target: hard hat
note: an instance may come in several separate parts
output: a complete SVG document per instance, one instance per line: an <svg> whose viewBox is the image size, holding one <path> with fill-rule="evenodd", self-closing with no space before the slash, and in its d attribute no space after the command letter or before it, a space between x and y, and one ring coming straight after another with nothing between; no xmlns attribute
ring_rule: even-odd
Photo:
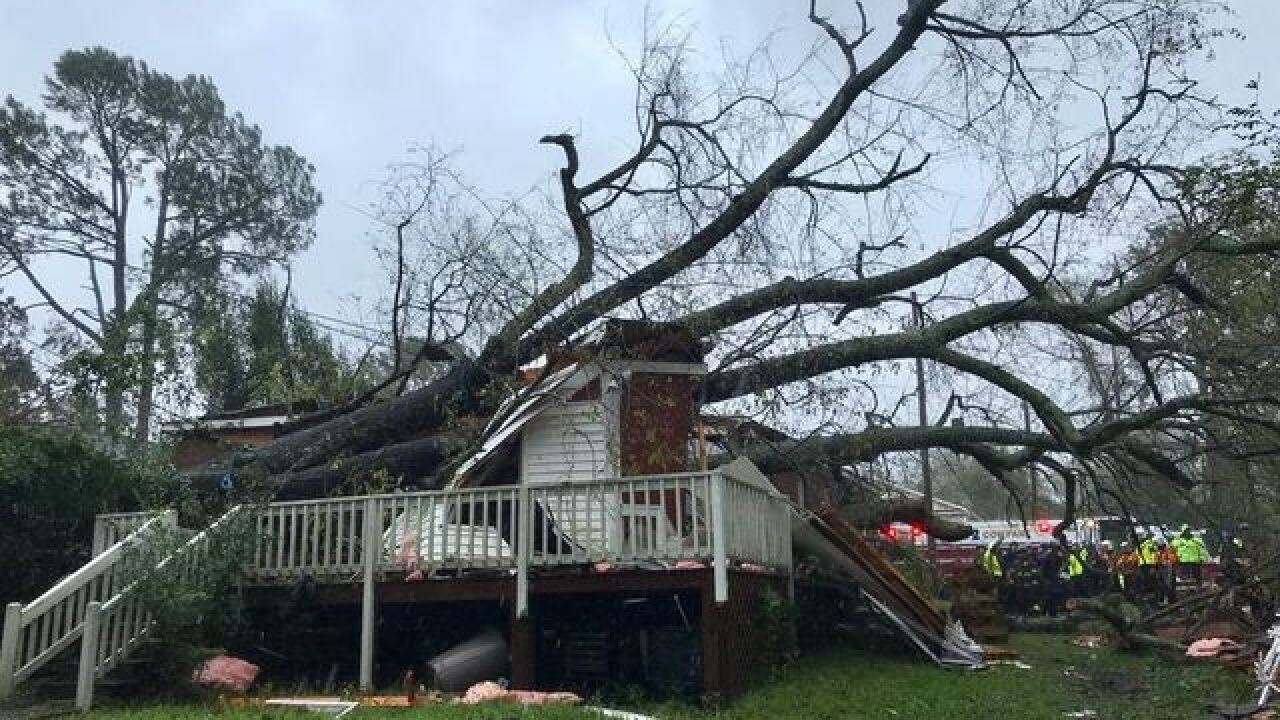
<svg viewBox="0 0 1280 720"><path fill-rule="evenodd" d="M1180 533L1186 533L1190 531L1190 529L1189 525L1185 523L1181 525L1180 529Z"/></svg>

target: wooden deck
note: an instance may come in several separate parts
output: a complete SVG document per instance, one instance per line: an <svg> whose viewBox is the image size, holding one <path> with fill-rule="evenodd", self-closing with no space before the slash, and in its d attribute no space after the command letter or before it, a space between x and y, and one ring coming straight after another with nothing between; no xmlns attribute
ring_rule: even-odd
<svg viewBox="0 0 1280 720"><path fill-rule="evenodd" d="M248 595L263 603L304 576L313 580L325 602L357 604L361 607L360 685L372 686L375 620L378 604L510 599L514 649L530 638L529 597L574 593L698 590L707 608L729 603L731 574L746 587L765 577L786 583L792 563L790 504L752 467L735 469L732 465L714 471L602 479L590 482L540 483L235 506L149 571L185 576L199 572L203 558L234 537L250 541L242 577ZM158 526L174 524L172 512L102 515L93 538L94 560L34 601L8 605L0 651L0 698L81 638L77 706L90 706L95 681L123 661L153 627L124 571L133 549L147 546Z"/></svg>
<svg viewBox="0 0 1280 720"><path fill-rule="evenodd" d="M711 598L714 592L713 569L706 567L685 569L632 568L598 572L588 571L543 575L535 574L530 580L530 598L568 594L638 594L687 590L706 591ZM485 576L454 577L409 581L394 575L374 584L377 605L493 601L514 606L516 594L515 577ZM360 605L364 585L359 582L317 584L309 601L317 605ZM274 606L288 603L287 588L279 586L247 587L242 595L248 606ZM735 578L761 576L787 581L787 576L779 572L733 568L729 572L731 586Z"/></svg>
<svg viewBox="0 0 1280 720"><path fill-rule="evenodd" d="M733 697L746 690L761 669L763 639L759 632L759 610L765 589L784 597L791 591L790 576L781 572L731 568L728 573L729 601L715 602L715 579L712 567L681 569L623 569L599 572L585 570L534 575L530 580L530 611L524 617L515 614L516 585L513 577L460 577L406 582L402 577L389 577L375 584L375 607L464 603L496 603L511 608L509 627L513 687L535 689L538 672L535 645L542 604L566 596L660 596L690 592L698 597L699 614L693 618L700 640L702 661L702 694L707 697ZM316 586L307 603L317 606L361 606L365 596L361 583L335 583ZM295 602L285 586L261 586L245 589L244 600L249 607L278 607Z"/></svg>

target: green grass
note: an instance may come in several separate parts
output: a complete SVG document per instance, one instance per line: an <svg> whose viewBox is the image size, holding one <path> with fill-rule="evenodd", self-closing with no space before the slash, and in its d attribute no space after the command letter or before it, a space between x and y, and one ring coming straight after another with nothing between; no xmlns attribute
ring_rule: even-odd
<svg viewBox="0 0 1280 720"><path fill-rule="evenodd" d="M1021 653L1020 661L1033 666L1028 670L1008 665L994 665L983 671L946 670L905 657L878 658L864 654L837 652L802 660L775 682L745 696L716 715L723 720L775 720L786 717L851 720L855 718L961 720L1062 718L1064 713L1092 709L1099 719L1158 720L1204 716L1204 703L1215 700L1243 701L1250 692L1248 676L1205 664L1192 664L1146 655L1133 655L1110 648L1084 649L1070 644L1065 636L1027 635L1014 638L1011 646Z"/></svg>
<svg viewBox="0 0 1280 720"><path fill-rule="evenodd" d="M358 708L344 719L361 720L602 720L602 716L577 707L532 707L526 708L497 704L470 706L442 704L411 709L372 709ZM120 707L96 711L85 717L95 720L320 720L329 716L300 709L252 708L227 708L210 706L164 704L135 707Z"/></svg>
<svg viewBox="0 0 1280 720"><path fill-rule="evenodd" d="M1212 701L1244 702L1251 694L1249 678L1245 673L1145 655L1128 654L1112 648L1084 649L1070 644L1067 637L1047 635L1016 636L1011 644L1031 670L1000 664L978 672L939 668L911 656L885 656L851 650L832 651L803 658L737 701L712 710L672 703L640 709L670 720L782 720L789 717L819 720L915 720L962 720L1063 718L1065 712L1094 710L1096 720L1158 720L1203 717L1205 704ZM357 720L581 720L600 717L580 708L519 708L505 705L469 706L440 705L409 710L361 709L347 717ZM182 720L211 717L223 720L299 719L297 712L162 705L97 710L90 720Z"/></svg>

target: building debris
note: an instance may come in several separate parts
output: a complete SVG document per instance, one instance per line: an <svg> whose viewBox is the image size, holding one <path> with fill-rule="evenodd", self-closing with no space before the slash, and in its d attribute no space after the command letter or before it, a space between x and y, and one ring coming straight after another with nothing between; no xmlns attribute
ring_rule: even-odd
<svg viewBox="0 0 1280 720"><path fill-rule="evenodd" d="M324 713L336 718L342 718L354 710L359 704L358 702L343 700L339 698L271 698L263 703L268 706L305 709L315 712Z"/></svg>
<svg viewBox="0 0 1280 720"><path fill-rule="evenodd" d="M582 703L582 698L575 693L567 692L554 692L523 690L511 690L491 681L484 681L469 687L460 702L471 705L489 702L504 702L522 705L576 705Z"/></svg>
<svg viewBox="0 0 1280 720"><path fill-rule="evenodd" d="M632 712L602 707L596 706L589 706L587 709L615 720L660 720L655 717Z"/></svg>
<svg viewBox="0 0 1280 720"><path fill-rule="evenodd" d="M1109 639L1102 635L1090 634L1080 635L1072 639L1071 642L1074 646L1090 649L1100 648L1110 644Z"/></svg>
<svg viewBox="0 0 1280 720"><path fill-rule="evenodd" d="M1007 641L1010 633L1010 624L1000 605L997 586L988 572L980 567L973 566L954 574L952 581L953 588L951 614L960 621L972 637L982 643L998 643Z"/></svg>
<svg viewBox="0 0 1280 720"><path fill-rule="evenodd" d="M259 667L242 659L225 654L211 657L195 669L192 676L193 684L203 687L225 690L241 694L247 692L259 673Z"/></svg>
<svg viewBox="0 0 1280 720"><path fill-rule="evenodd" d="M930 658L941 664L956 664L972 667L983 664L982 648L970 639L958 622L951 622L902 576L892 564L864 540L860 533L832 505L822 504L814 515L806 516L793 513L793 539L796 547L831 562L857 584L866 600Z"/></svg>
<svg viewBox="0 0 1280 720"><path fill-rule="evenodd" d="M987 661L1016 659L1021 655L1018 651L1005 647L993 645L983 645L983 650L984 656Z"/></svg>
<svg viewBox="0 0 1280 720"><path fill-rule="evenodd" d="M1216 658L1223 654L1239 650L1247 646L1227 638L1205 638L1191 643L1185 653L1188 658Z"/></svg>

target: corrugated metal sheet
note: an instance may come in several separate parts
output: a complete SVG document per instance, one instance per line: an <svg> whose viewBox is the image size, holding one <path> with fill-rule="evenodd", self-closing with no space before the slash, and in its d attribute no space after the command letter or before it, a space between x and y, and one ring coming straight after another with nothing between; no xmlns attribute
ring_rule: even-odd
<svg viewBox="0 0 1280 720"><path fill-rule="evenodd" d="M572 365L555 372L537 387L511 397L506 400L485 429L484 438L478 451L460 464L449 487L458 487L466 485L468 476L477 469L500 447L548 408L562 401L565 388L575 387L598 374L598 368L582 368L577 365Z"/></svg>

